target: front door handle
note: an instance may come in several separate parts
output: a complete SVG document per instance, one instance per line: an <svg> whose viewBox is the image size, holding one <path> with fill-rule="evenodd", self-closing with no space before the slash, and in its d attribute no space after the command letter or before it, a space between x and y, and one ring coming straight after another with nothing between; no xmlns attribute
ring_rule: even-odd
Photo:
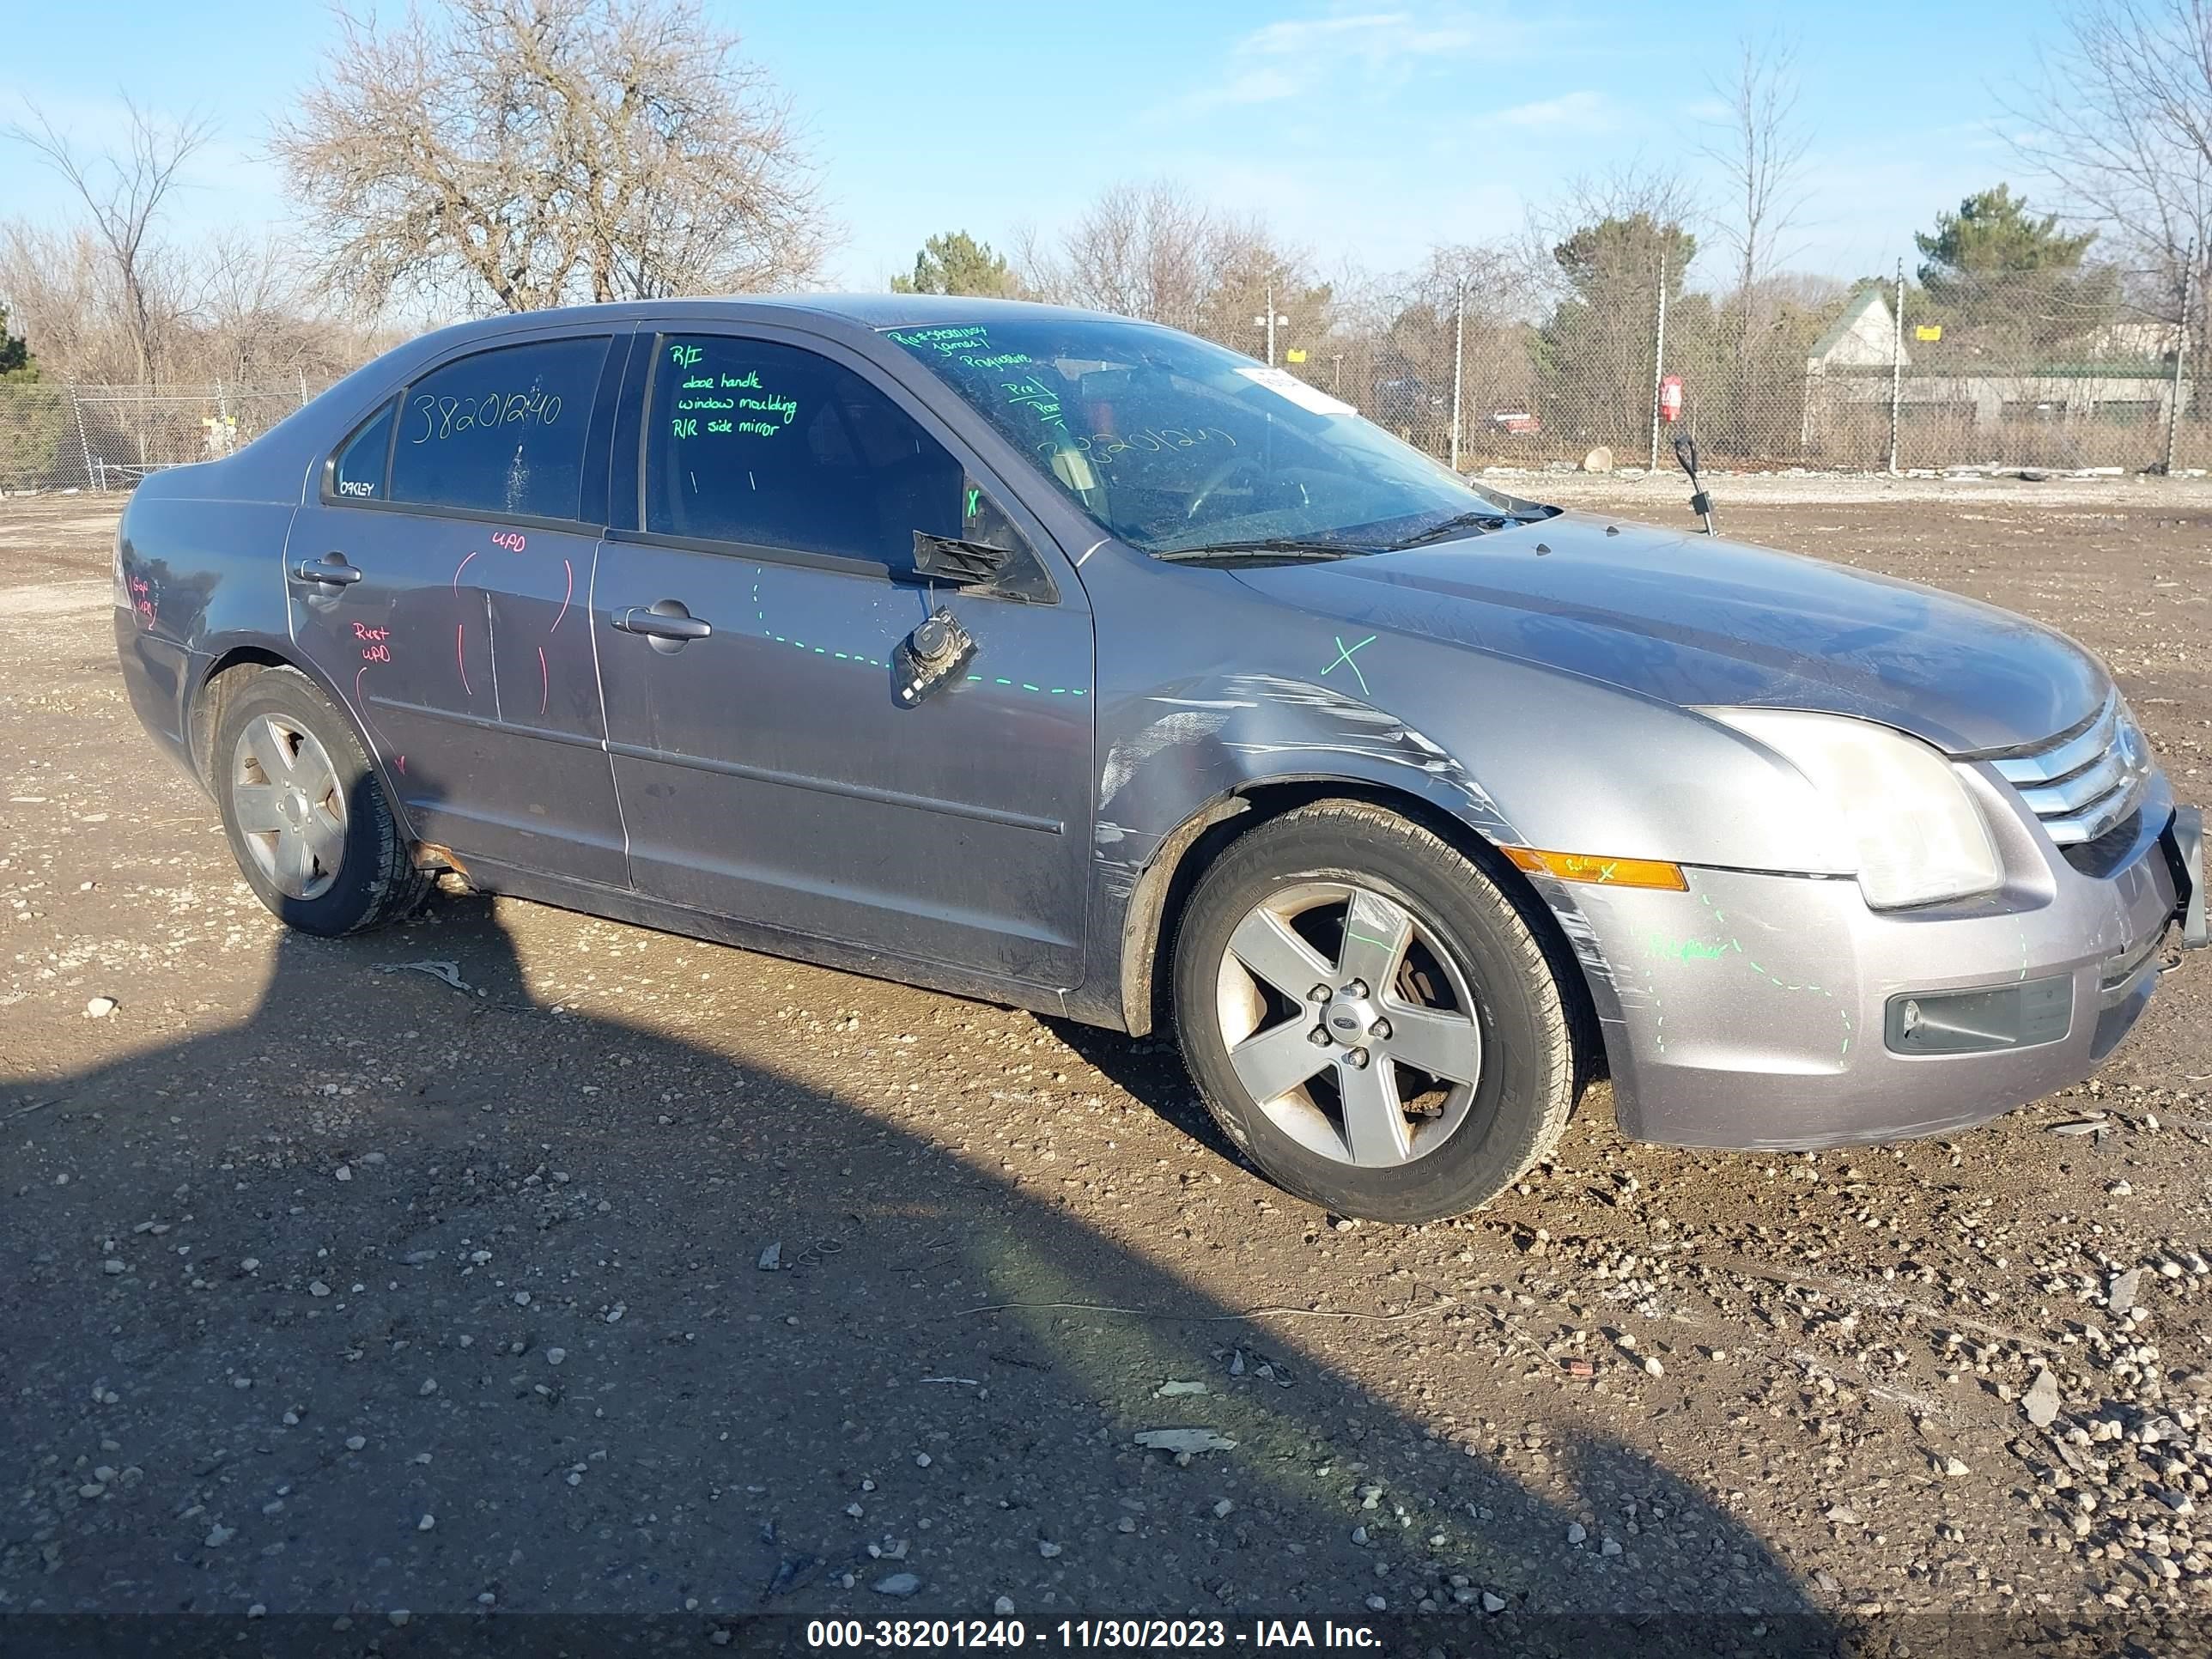
<svg viewBox="0 0 2212 1659"><path fill-rule="evenodd" d="M334 553L327 556L331 562L302 562L295 567L292 574L295 580L304 583L345 586L359 582L363 577L363 571L343 562L342 556Z"/></svg>
<svg viewBox="0 0 2212 1659"><path fill-rule="evenodd" d="M678 600L660 600L650 607L629 607L615 614L611 623L618 630L649 637L659 649L709 637L714 630L706 620L691 616Z"/></svg>

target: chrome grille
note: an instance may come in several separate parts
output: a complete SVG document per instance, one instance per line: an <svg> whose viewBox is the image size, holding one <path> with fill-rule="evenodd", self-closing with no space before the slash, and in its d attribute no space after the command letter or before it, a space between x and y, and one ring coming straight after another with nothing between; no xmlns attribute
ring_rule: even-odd
<svg viewBox="0 0 2212 1659"><path fill-rule="evenodd" d="M2047 742L1990 757L1997 772L2017 790L2055 843L2062 847L2092 842L2126 817L2138 805L2153 765L2148 747L2114 691L2088 720Z"/></svg>

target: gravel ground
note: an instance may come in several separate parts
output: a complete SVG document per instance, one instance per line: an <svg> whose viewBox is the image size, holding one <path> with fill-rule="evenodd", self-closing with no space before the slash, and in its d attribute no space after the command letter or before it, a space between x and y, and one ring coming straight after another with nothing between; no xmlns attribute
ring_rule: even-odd
<svg viewBox="0 0 2212 1659"><path fill-rule="evenodd" d="M211 807L141 737L112 669L106 504L50 497L0 504L0 1611L310 1613L382 1620L396 1611L1018 1613L1033 1626L1083 1613L1433 1613L1504 1627L1553 1612L1756 1613L1838 1628L1917 1611L2117 1619L2202 1607L2212 1565L2194 1530L2212 1468L2206 1169L2212 1166L2212 963L2190 962L2096 1081L1959 1139L1804 1157L1701 1155L1625 1143L1601 1085L1583 1099L1556 1158L1484 1213L1411 1231L1334 1220L1274 1191L1227 1155L1164 1046L521 904L448 893L406 928L341 944L286 936L237 880ZM2186 798L2210 796L2212 491L2180 483L1899 485L1783 501L1716 484L1729 532L1981 595L2068 629L2112 663ZM1560 490L1673 522L1682 489L1578 479ZM1206 1430L1224 1444L1179 1455L1138 1443L1152 1430Z"/></svg>

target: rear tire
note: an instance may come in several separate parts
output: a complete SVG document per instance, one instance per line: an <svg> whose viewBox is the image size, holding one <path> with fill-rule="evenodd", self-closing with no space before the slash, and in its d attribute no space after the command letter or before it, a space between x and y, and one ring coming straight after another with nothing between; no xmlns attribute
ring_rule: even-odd
<svg viewBox="0 0 2212 1659"><path fill-rule="evenodd" d="M1185 912L1175 946L1176 1021L1185 1059L1213 1116L1263 1171L1288 1190L1346 1216L1411 1224L1463 1213L1494 1199L1557 1143L1573 1102L1575 1066L1569 1008L1532 917L1513 896L1440 837L1382 806L1328 799L1261 823L1231 845L1203 876Z"/></svg>
<svg viewBox="0 0 2212 1659"><path fill-rule="evenodd" d="M349 720L307 676L292 668L242 669L243 683L225 685L210 759L210 784L240 871L264 905L290 927L314 935L334 937L368 930L400 919L418 907L432 886L432 878L416 869L378 776Z"/></svg>

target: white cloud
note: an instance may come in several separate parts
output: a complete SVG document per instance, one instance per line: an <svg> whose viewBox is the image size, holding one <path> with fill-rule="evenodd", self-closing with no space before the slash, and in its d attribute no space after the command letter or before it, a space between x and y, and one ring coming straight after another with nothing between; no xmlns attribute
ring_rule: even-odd
<svg viewBox="0 0 2212 1659"><path fill-rule="evenodd" d="M1216 82L1191 90L1173 102L1176 109L1196 111L1288 100L1326 88L1342 89L1348 72L1355 72L1369 85L1400 83L1418 70L1480 49L1489 60L1516 54L1522 49L1519 31L1500 21L1478 25L1466 12L1426 8L1376 11L1335 11L1316 16L1279 19L1249 32L1233 43Z"/></svg>
<svg viewBox="0 0 2212 1659"><path fill-rule="evenodd" d="M1480 118L1485 123L1531 130L1574 129L1584 131L1608 131L1615 125L1611 104L1605 95L1595 90L1583 89L1490 112Z"/></svg>
<svg viewBox="0 0 2212 1659"><path fill-rule="evenodd" d="M1396 11L1277 21L1249 33L1233 49L1241 56L1288 58L1323 52L1340 56L1347 54L1371 63L1385 63L1405 57L1461 50L1474 42L1474 31L1462 23L1425 22L1408 11Z"/></svg>

